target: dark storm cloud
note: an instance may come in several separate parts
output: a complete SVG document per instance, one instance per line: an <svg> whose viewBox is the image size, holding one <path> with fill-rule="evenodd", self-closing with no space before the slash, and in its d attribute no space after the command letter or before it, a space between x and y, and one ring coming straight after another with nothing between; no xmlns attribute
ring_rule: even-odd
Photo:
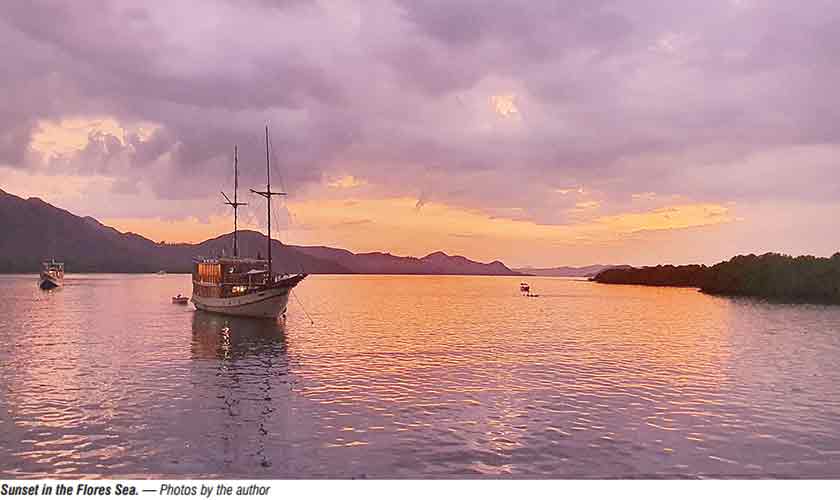
<svg viewBox="0 0 840 500"><path fill-rule="evenodd" d="M839 73L833 61L840 47L837 4L820 0L799 5L781 1L727 0L667 2L647 1L372 1L368 2L240 1L149 3L128 8L105 0L8 2L0 5L1 86L5 97L0 104L0 162L21 168L39 168L26 158L26 146L39 121L82 116L111 116L123 124L146 122L158 127L151 136L129 135L124 142L105 135L92 136L89 146L63 164L71 172L117 176L121 191L145 182L162 199L210 196L229 178L232 144L239 144L245 182L259 182L262 159L262 124L271 122L274 158L291 190L300 191L331 173L355 175L392 194L479 208L496 215L559 223L581 196L555 192L583 186L609 211L626 208L632 193L678 194L697 202L835 195L837 165L829 153L840 141ZM494 111L492 97L510 95L517 110L504 117ZM773 166L772 150L798 163ZM757 175L773 172L779 183Z"/></svg>
<svg viewBox="0 0 840 500"><path fill-rule="evenodd" d="M532 52L542 46L539 57L578 46L593 46L601 49L616 47L632 33L632 25L623 15L609 10L610 2L599 0L574 0L546 2L523 2L512 0L502 0L491 2L476 0L467 0L456 2L441 0L419 1L397 0L407 18L426 34L448 46L476 45L482 42L499 42Z"/></svg>

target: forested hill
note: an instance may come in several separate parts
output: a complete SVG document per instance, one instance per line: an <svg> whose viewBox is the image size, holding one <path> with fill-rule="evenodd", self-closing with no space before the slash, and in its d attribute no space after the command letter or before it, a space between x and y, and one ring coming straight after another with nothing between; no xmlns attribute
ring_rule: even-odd
<svg viewBox="0 0 840 500"><path fill-rule="evenodd" d="M795 257L773 253L738 256L710 267L700 265L678 266L661 266L625 269L611 269L603 271L591 279L596 282L614 284L631 284L661 286L683 286L696 287L705 293L749 296L824 303L840 304L840 252L829 258L806 256Z"/></svg>
<svg viewBox="0 0 840 500"><path fill-rule="evenodd" d="M121 273L146 273L160 270L185 273L191 272L194 257L201 255L207 256L222 255L232 249L232 236L228 234L196 244L168 244L158 243L134 233L123 233L90 217L80 217L36 198L25 199L0 191L0 273L25 272L38 272L43 260L53 258L64 262L68 273L100 272ZM350 272L344 266L302 253L277 241L272 242L272 252L276 259L275 270L293 272L303 269L324 273L343 273ZM255 255L259 251L265 252L265 236L252 231L242 231L238 242L242 255Z"/></svg>
<svg viewBox="0 0 840 500"><path fill-rule="evenodd" d="M43 260L53 258L64 262L68 273L89 272L111 272L146 273L161 270L184 273L191 272L194 257L230 255L233 235L229 233L197 244L168 244L155 242L138 234L121 232L90 217L80 217L37 198L24 199L0 190L0 273L37 272ZM292 246L272 239L273 268L277 271L328 274L358 273L363 274L443 274L466 275L520 275L500 262L481 263L462 257L436 252L421 258L397 256L378 252L357 254L340 248ZM239 255L253 257L267 255L265 235L254 231L239 231L238 240Z"/></svg>

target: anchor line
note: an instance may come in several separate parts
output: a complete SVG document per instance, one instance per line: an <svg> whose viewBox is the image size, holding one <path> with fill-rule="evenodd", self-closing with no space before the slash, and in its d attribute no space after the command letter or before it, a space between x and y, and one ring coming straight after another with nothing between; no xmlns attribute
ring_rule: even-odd
<svg viewBox="0 0 840 500"><path fill-rule="evenodd" d="M293 297L294 297L298 304L301 308L306 316L310 321L310 324L314 326L314 321L306 310L302 303L295 293L293 289L290 291Z"/></svg>

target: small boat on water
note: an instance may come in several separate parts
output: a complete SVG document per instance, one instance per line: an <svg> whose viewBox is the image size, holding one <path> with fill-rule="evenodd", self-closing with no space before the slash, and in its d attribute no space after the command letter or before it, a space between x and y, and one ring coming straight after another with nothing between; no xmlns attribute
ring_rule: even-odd
<svg viewBox="0 0 840 500"><path fill-rule="evenodd" d="M189 298L180 294L177 295L173 297L172 298L172 303L175 304L184 305L188 304L189 300Z"/></svg>
<svg viewBox="0 0 840 500"><path fill-rule="evenodd" d="M198 257L194 259L192 301L196 309L234 316L238 316L275 319L286 312L289 296L293 288L308 276L304 273L294 274L275 273L272 267L271 236L271 197L286 194L271 191L270 178L269 145L268 128L266 126L266 160L267 182L265 191L250 191L265 198L268 206L267 259L239 257L237 243L237 208L245 203L238 202L238 159L236 147L234 151L234 195L232 200L223 193L226 204L232 206L234 211L233 257Z"/></svg>
<svg viewBox="0 0 840 500"><path fill-rule="evenodd" d="M43 266L39 276L39 287L44 290L47 290L57 288L63 285L64 273L64 264L60 262L56 262L53 258L52 260L43 262Z"/></svg>
<svg viewBox="0 0 840 500"><path fill-rule="evenodd" d="M520 283L520 292L521 292L523 296L530 297L539 297L539 295L531 292L531 288L529 284L527 283L524 282Z"/></svg>
<svg viewBox="0 0 840 500"><path fill-rule="evenodd" d="M166 275L167 273L168 272L164 270L160 270L155 274L160 275Z"/></svg>

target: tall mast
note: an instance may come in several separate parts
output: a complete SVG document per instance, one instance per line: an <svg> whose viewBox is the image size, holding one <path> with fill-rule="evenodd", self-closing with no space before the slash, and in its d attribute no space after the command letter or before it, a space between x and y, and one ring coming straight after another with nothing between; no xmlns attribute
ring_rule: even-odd
<svg viewBox="0 0 840 500"><path fill-rule="evenodd" d="M238 237L238 164L238 149L235 145L234 152L234 222L234 257L238 257L238 247L237 243Z"/></svg>
<svg viewBox="0 0 840 500"><path fill-rule="evenodd" d="M233 256L238 258L238 246L237 242L238 238L238 207L240 206L247 205L247 203L242 203L238 202L238 151L235 145L234 152L234 198L232 202L223 191L222 194L226 200L225 204L232 206L234 210L234 222L233 245Z"/></svg>
<svg viewBox="0 0 840 500"><path fill-rule="evenodd" d="M268 129L268 125L265 125L265 132L266 154L267 189L266 187L267 197L267 247L268 266L269 276L272 272L271 243L271 198L270 175L269 143Z"/></svg>
<svg viewBox="0 0 840 500"><path fill-rule="evenodd" d="M272 192L270 184L270 170L269 147L269 137L268 128L267 124L265 128L266 150L266 166L267 178L266 191L262 192L251 189L252 192L266 198L267 202L267 211L268 215L267 220L268 225L267 232L267 243L268 247L267 251L268 257L268 267L269 275L272 276L271 240L271 197L274 196L286 195L286 192ZM269 278L273 280L273 277Z"/></svg>

